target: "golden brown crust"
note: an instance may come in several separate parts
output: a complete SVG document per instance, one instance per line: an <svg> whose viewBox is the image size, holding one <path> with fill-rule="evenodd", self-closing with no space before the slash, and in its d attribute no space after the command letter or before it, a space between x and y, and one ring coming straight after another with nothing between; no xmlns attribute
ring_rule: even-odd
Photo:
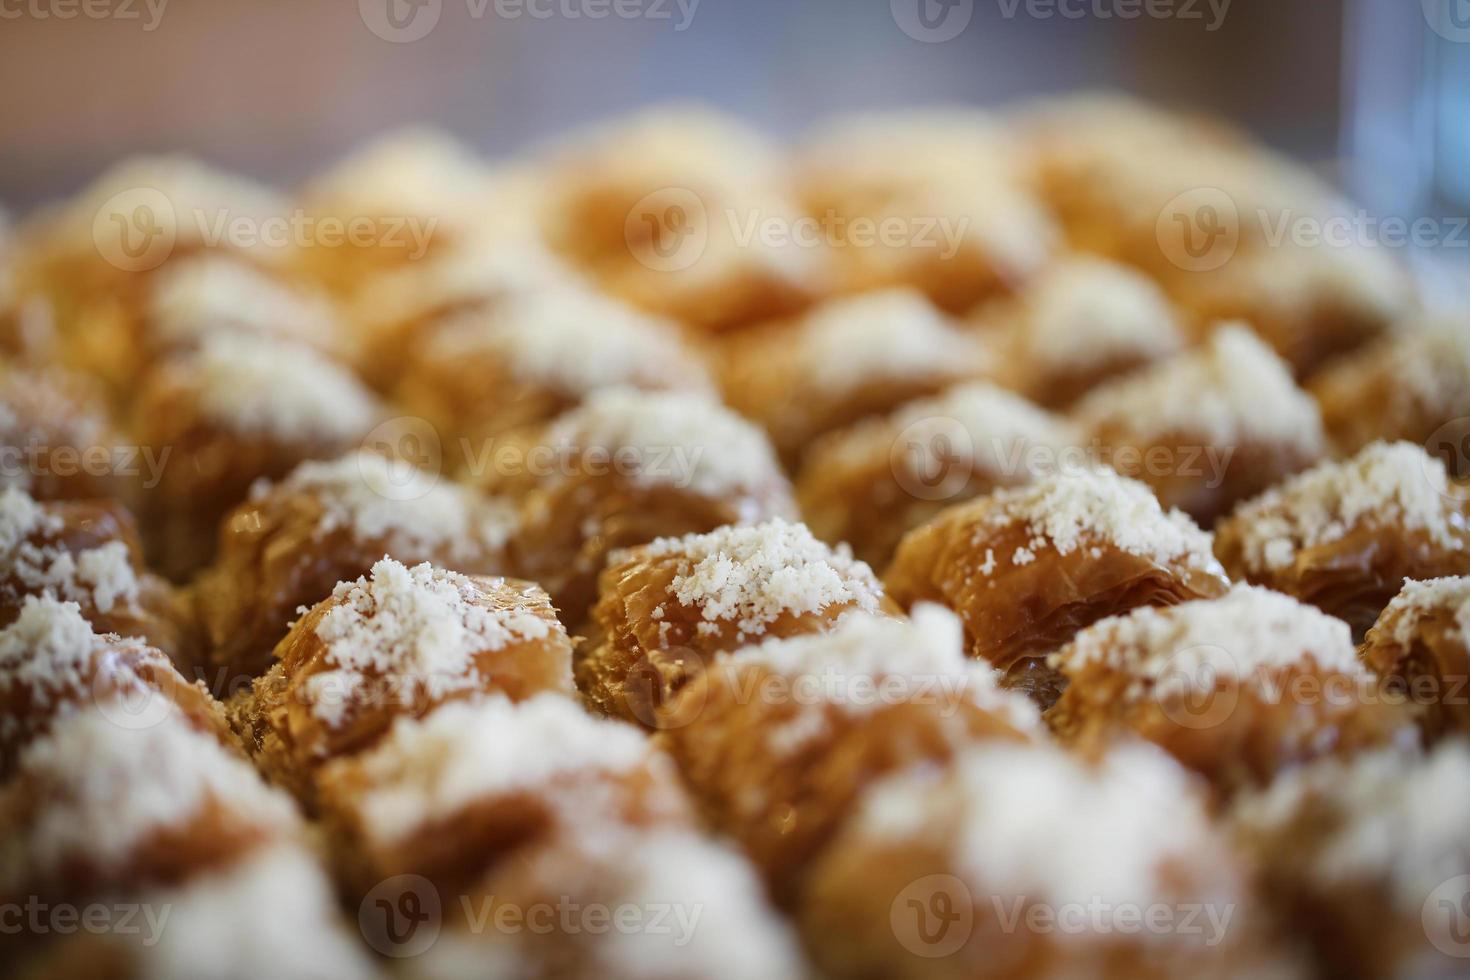
<svg viewBox="0 0 1470 980"><path fill-rule="evenodd" d="M18 486L39 500L114 498L130 501L137 490L132 481L116 464L124 461L114 451L126 442L116 428L102 393L88 377L49 368L11 368L0 373L0 406L6 421L0 426L5 444L14 448L20 457L5 460L4 484Z"/></svg>
<svg viewBox="0 0 1470 980"><path fill-rule="evenodd" d="M1406 700L1419 723L1427 741L1433 743L1458 733L1470 733L1470 640L1466 636L1458 602L1429 600L1422 602L1391 603L1368 632L1359 652L1364 664L1384 681L1385 687ZM1401 597L1416 587L1411 582Z"/></svg>

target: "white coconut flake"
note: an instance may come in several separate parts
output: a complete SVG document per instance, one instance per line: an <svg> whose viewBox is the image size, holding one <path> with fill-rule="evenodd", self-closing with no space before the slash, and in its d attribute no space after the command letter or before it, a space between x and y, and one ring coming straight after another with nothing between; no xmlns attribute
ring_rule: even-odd
<svg viewBox="0 0 1470 980"><path fill-rule="evenodd" d="M1449 505L1458 494L1452 490L1443 461L1416 444L1375 442L1345 462L1323 462L1240 506L1230 520L1242 529L1243 557L1248 568L1256 571L1290 567L1299 551L1336 542L1361 525L1379 525L1423 534L1439 547L1458 552L1465 548L1466 519Z"/></svg>
<svg viewBox="0 0 1470 980"><path fill-rule="evenodd" d="M204 255L165 265L152 289L149 329L158 340L170 344L188 344L217 329L296 340L317 346L329 344L337 329L334 311L324 296L285 284L243 262L218 255Z"/></svg>
<svg viewBox="0 0 1470 980"><path fill-rule="evenodd" d="M139 579L127 546L123 541L113 541L74 553L62 543L63 521L14 486L0 494L0 573L13 577L21 588L31 593L82 604L106 615L115 609L135 607L139 592Z"/></svg>
<svg viewBox="0 0 1470 980"><path fill-rule="evenodd" d="M1405 646L1411 643L1424 617L1440 613L1449 613L1455 621L1454 631L1463 642L1470 643L1470 575L1406 582L1400 592L1389 604L1379 618L1379 624L1392 624L1393 630L1391 636L1395 643Z"/></svg>
<svg viewBox="0 0 1470 980"><path fill-rule="evenodd" d="M324 662L328 669L310 676L303 693L310 702L313 714L329 726L341 725L353 700L349 693L362 689L369 677L397 678L414 684L436 701L454 692L479 690L485 683L475 662L476 655L518 642L539 640L552 634L552 624L528 609L494 609L477 600L479 589L470 578L423 563L412 568L386 557L374 565L369 576L338 584L332 596L337 603L322 616L314 630L325 646Z"/></svg>

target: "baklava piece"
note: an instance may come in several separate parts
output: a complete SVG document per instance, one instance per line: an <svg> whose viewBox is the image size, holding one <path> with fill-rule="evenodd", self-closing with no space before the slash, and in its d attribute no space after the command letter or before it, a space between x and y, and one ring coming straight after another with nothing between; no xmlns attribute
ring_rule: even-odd
<svg viewBox="0 0 1470 980"><path fill-rule="evenodd" d="M192 592L208 645L207 662L240 677L258 676L272 665L272 652L302 607L310 607L330 596L339 582L357 579L386 555L408 565L427 562L467 574L504 574L512 569L511 543L517 524L513 506L377 453L359 450L330 462L304 462L279 484L260 482L220 526L217 560L196 579Z"/></svg>
<svg viewBox="0 0 1470 980"><path fill-rule="evenodd" d="M281 479L304 460L334 458L359 444L382 418L382 406L348 370L303 346L229 334L214 334L197 350L161 362L144 380L133 409L134 429L141 447L162 463L154 485L146 485L138 507L152 564L169 577L181 578L213 558L218 526L228 511L246 498L257 478Z"/></svg>
<svg viewBox="0 0 1470 980"><path fill-rule="evenodd" d="M1020 179L1017 147L993 120L971 109L937 109L840 118L812 136L796 161L797 182L807 211L823 230L840 290L855 291L901 286L917 289L946 311L960 314L986 298L1011 292L1046 265L1058 245L1058 232L1047 211Z"/></svg>
<svg viewBox="0 0 1470 980"><path fill-rule="evenodd" d="M125 448L126 439L118 432L101 391L86 377L54 369L0 368L0 447L6 455L0 462L0 486L17 486L38 500L131 499L139 478L156 477L164 462L158 453Z"/></svg>
<svg viewBox="0 0 1470 980"><path fill-rule="evenodd" d="M886 413L916 398L931 396L955 384L984 376L994 367L989 353L973 332L966 331L932 306L921 294L904 288L826 301L793 323L776 323L734 338L727 347L722 381L728 403L766 428L785 462L794 467L813 438L871 415Z"/></svg>
<svg viewBox="0 0 1470 980"><path fill-rule="evenodd" d="M828 632L768 641L721 658L682 690L669 710L680 722L663 733L696 800L713 827L741 843L782 903L796 900L808 868L846 818L865 789L882 774L907 766L942 763L965 744L986 738L1020 740L1037 736L1041 727L1034 707L1024 698L998 689L992 670L965 661L958 622L945 610L927 606L916 609L912 621L857 612L844 617Z"/></svg>
<svg viewBox="0 0 1470 980"><path fill-rule="evenodd" d="M1359 636L1368 629L1408 579L1425 579L1470 573L1470 493L1449 480L1444 464L1415 444L1373 443L1348 461L1321 464L1245 503L1220 525L1215 549L1232 576L1288 593L1348 622Z"/></svg>
<svg viewBox="0 0 1470 980"><path fill-rule="evenodd" d="M394 876L410 874L426 877L444 896L464 894L489 871L547 840L672 823L690 825L694 819L672 763L632 726L592 717L573 699L549 692L516 704L502 697L446 705L422 719L400 719L375 747L324 766L319 777L320 804L347 882L357 895Z"/></svg>
<svg viewBox="0 0 1470 980"><path fill-rule="evenodd" d="M0 493L0 627L16 620L27 597L46 596L77 604L83 617L99 632L142 638L181 665L189 665L196 654L197 638L191 610L169 584L144 569L137 532L132 516L118 503L106 500L38 502L13 486Z"/></svg>
<svg viewBox="0 0 1470 980"><path fill-rule="evenodd" d="M448 254L385 272L360 285L348 308L348 316L358 335L358 370L378 391L390 391L401 375L415 364L425 345L442 323L468 313L493 311L499 304L524 293L586 289L574 268L559 261L538 241L488 239L453 250Z"/></svg>
<svg viewBox="0 0 1470 980"><path fill-rule="evenodd" d="M299 839L304 829L289 797L266 786L248 762L207 735L191 729L183 720L170 714L139 725L120 724L117 715L87 709L68 715L21 753L15 773L0 791L0 894L8 901L30 898L50 903L81 903L106 896L131 895L148 888L178 884L201 872L224 867L261 847Z"/></svg>
<svg viewBox="0 0 1470 980"><path fill-rule="evenodd" d="M238 980L243 977L276 977L300 980L373 980L382 974L359 939L342 920L329 880L310 853L298 846L265 847L232 865L200 873L181 885L139 892L108 921L116 927L99 932L84 930L58 940L33 959L20 965L18 976L24 980L66 980L82 976L120 980ZM419 920L416 927L428 933L427 921ZM406 915L422 911L404 908Z"/></svg>
<svg viewBox="0 0 1470 980"><path fill-rule="evenodd" d="M617 388L596 392L580 406L548 424L498 446L486 487L521 497L523 526L518 542L522 575L544 585L573 629L580 627L596 597L597 579L611 551L669 537L706 532L730 523L753 523L775 517L795 517L790 487L762 430L707 396L689 392L647 392Z"/></svg>
<svg viewBox="0 0 1470 980"><path fill-rule="evenodd" d="M1292 366L1298 377L1307 377L1339 355L1346 354L1371 341L1415 308L1415 292L1408 273L1382 248L1288 245L1277 244L1235 254L1219 268L1196 272L1178 272L1166 282L1175 301L1201 321L1241 320L1247 322ZM1265 218L1276 226L1290 216L1285 212ZM1262 220L1242 210L1240 220L1243 225Z"/></svg>
<svg viewBox="0 0 1470 980"><path fill-rule="evenodd" d="M1098 388L1075 408L1074 419L1105 450L1112 467L1151 486L1164 506L1180 508L1208 527L1240 501L1258 493L1321 459L1326 448L1317 404L1296 385L1287 366L1244 325L1228 324L1218 327L1205 345Z"/></svg>
<svg viewBox="0 0 1470 980"><path fill-rule="evenodd" d="M1118 747L1092 763L1044 745L990 743L967 749L947 767L900 772L876 785L815 869L799 915L803 933L823 974L836 978L884 977L959 980L1084 976L1110 980L1293 974L1256 971L1281 965L1262 939L1244 867L1212 824L1197 788L1180 766L1147 746Z"/></svg>
<svg viewBox="0 0 1470 980"><path fill-rule="evenodd" d="M425 260L433 261L463 246L479 232L480 217L489 219L493 211L493 178L486 166L447 134L427 129L409 129L390 134L359 149L310 181L302 191L298 204L317 233L296 252L301 269L336 294L349 297L377 277Z"/></svg>
<svg viewBox="0 0 1470 980"><path fill-rule="evenodd" d="M1470 871L1470 745L1457 737L1440 744L1427 758L1387 749L1348 760L1331 759L1281 776L1270 788L1241 801L1232 814L1237 837L1262 870L1263 892L1273 900L1275 913L1317 953L1318 975L1360 980L1387 980L1394 977L1462 977L1467 947L1463 926Z"/></svg>
<svg viewBox="0 0 1470 980"><path fill-rule="evenodd" d="M796 312L826 287L820 251L795 237L801 210L785 189L779 153L761 136L733 120L694 107L678 106L653 110L573 136L551 152L545 162L549 201L545 222L550 243L613 295L649 310L707 330L721 331ZM778 240L766 231L773 222L785 234Z"/></svg>
<svg viewBox="0 0 1470 980"><path fill-rule="evenodd" d="M648 390L714 390L703 361L685 340L677 325L583 290L561 289L525 293L507 298L490 308L446 319L431 334L398 381L396 400L410 413L426 420L446 440L465 448L463 464L470 465L496 436L519 427L541 424L573 408L596 390L618 386Z"/></svg>
<svg viewBox="0 0 1470 980"><path fill-rule="evenodd" d="M992 335L997 351L999 380L1034 402L1052 409L1065 408L1098 384L1178 352L1185 346L1187 328L1161 288L1141 272L1100 259L1079 256L1057 261L1031 280L1012 298L980 306L971 317L973 324Z"/></svg>
<svg viewBox="0 0 1470 980"><path fill-rule="evenodd" d="M315 774L326 762L360 753L380 741L398 718L418 718L444 703L498 692L518 701L545 691L572 694L571 644L544 592L532 584L501 578L470 577L423 564L410 568L386 557L373 566L370 576L338 584L332 596L306 612L276 648L277 663L232 704L237 726L267 775L311 802Z"/></svg>
<svg viewBox="0 0 1470 980"><path fill-rule="evenodd" d="M1141 609L1085 629L1052 659L1068 685L1047 719L1059 736L1073 745L1096 747L1121 737L1141 736L1165 749L1226 796L1245 787L1266 785L1281 771L1326 755L1347 755L1394 741L1413 742L1412 717L1379 690L1377 681L1359 662L1346 624L1288 597L1260 587L1238 586L1221 599L1192 602L1166 609Z"/></svg>
<svg viewBox="0 0 1470 980"><path fill-rule="evenodd" d="M14 621L0 631L0 706L5 714L0 723L0 777L10 772L20 751L74 713L97 712L119 727L149 727L167 717L227 744L235 744L220 704L198 685L187 682L164 653L141 640L96 632L74 604L47 597L26 599Z"/></svg>
<svg viewBox="0 0 1470 980"><path fill-rule="evenodd" d="M1421 581L1408 581L1368 632L1359 654L1367 667L1384 680L1389 690L1404 698L1416 713L1427 739L1432 742L1453 734L1470 735L1470 577L1451 577Z"/></svg>
<svg viewBox="0 0 1470 980"><path fill-rule="evenodd" d="M600 577L601 594L593 610L593 635L576 659L575 672L582 693L593 710L661 728L665 709L674 696L720 654L767 639L828 630L841 615L854 610L877 612L883 591L867 564L853 560L845 545L833 549L815 539L806 527L778 519L764 524L726 527L707 534L662 539L618 554Z"/></svg>
<svg viewBox="0 0 1470 980"><path fill-rule="evenodd" d="M464 917L446 926L428 951L407 961L405 975L413 980L453 980L482 975L493 966L507 976L594 980L799 980L808 974L790 929L771 908L748 864L732 851L681 828L671 827L632 833L609 830L549 842L486 877L454 912ZM475 927L476 918L490 926Z"/></svg>
<svg viewBox="0 0 1470 980"><path fill-rule="evenodd" d="M903 536L950 506L999 489L1028 483L1039 473L1053 472L1080 444L1078 433L1068 421L987 382L972 382L952 387L936 397L912 402L887 417L867 419L819 438L805 454L796 487L803 516L819 538L832 543L847 542L858 557L877 568L886 566Z"/></svg>
<svg viewBox="0 0 1470 980"><path fill-rule="evenodd" d="M1470 477L1470 461L1460 441L1470 430L1470 384L1470 325L1463 320L1444 319L1425 323L1415 323L1327 367L1312 379L1310 390L1319 402L1329 437L1338 451L1348 455L1377 440L1403 440L1423 444L1431 453L1442 454L1454 477Z"/></svg>
<svg viewBox="0 0 1470 980"><path fill-rule="evenodd" d="M1211 552L1211 536L1179 511L1165 511L1146 486L1103 468L1070 468L1027 486L1003 491L951 508L905 537L884 579L890 598L907 608L920 601L939 602L957 611L964 624L970 653L1002 671L1005 686L1025 691L1045 707L1056 699L1060 677L1045 659L1080 630L1103 618L1146 606L1164 606L1221 595L1228 589L1228 579Z"/></svg>

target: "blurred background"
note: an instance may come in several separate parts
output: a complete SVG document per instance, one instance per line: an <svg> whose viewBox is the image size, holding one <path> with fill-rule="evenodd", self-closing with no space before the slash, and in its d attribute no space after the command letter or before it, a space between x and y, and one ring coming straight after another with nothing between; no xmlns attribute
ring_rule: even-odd
<svg viewBox="0 0 1470 980"><path fill-rule="evenodd" d="M143 151L187 151L272 181L293 182L377 132L407 122L438 122L486 152L506 152L579 123L665 99L695 98L729 109L786 135L838 109L956 101L991 105L1087 87L1112 87L1222 114L1323 170L1372 208L1404 215L1464 213L1470 200L1470 0L211 0L0 0L0 199L14 211L77 188L115 157Z"/></svg>

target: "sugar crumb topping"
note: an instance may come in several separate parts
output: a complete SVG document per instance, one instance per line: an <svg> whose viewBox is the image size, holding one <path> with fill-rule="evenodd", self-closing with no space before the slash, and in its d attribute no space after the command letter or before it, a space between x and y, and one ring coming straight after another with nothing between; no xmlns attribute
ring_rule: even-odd
<svg viewBox="0 0 1470 980"><path fill-rule="evenodd" d="M781 615L813 613L841 604L868 611L876 611L883 590L867 564L854 559L846 544L834 548L816 539L805 525L776 519L757 525L731 525L709 533L655 540L644 552L652 557L674 557L680 566L670 585L670 593L684 606L698 608L705 622L730 621L744 634L756 636Z"/></svg>
<svg viewBox="0 0 1470 980"><path fill-rule="evenodd" d="M1218 326L1207 344L1108 383L1086 396L1076 409L1076 417L1085 426L1118 425L1141 438L1178 434L1199 438L1213 445L1234 445L1247 438L1292 446L1308 456L1320 455L1325 445L1317 403L1296 384L1286 363L1248 328L1237 323Z"/></svg>
<svg viewBox="0 0 1470 980"><path fill-rule="evenodd" d="M61 542L64 522L15 486L0 493L0 571L14 578L23 589L72 602L83 603L105 615L117 608L132 608L138 600L139 582L127 545L121 541L113 541L74 553Z"/></svg>
<svg viewBox="0 0 1470 980"><path fill-rule="evenodd" d="M465 807L497 795L537 789L552 780L575 775L581 781L596 773L627 772L646 762L652 752L646 736L636 727L592 717L574 700L548 692L516 704L501 696L446 704L422 719L399 719L383 742L347 765L360 766L370 788L360 802L366 828L379 840L387 843L454 814Z"/></svg>
<svg viewBox="0 0 1470 980"><path fill-rule="evenodd" d="M1283 594L1260 587L1237 585L1222 598L1192 601L1165 608L1147 607L1101 621L1083 630L1053 660L1068 674L1090 663L1105 663L1148 682L1176 686L1211 686L1220 678L1265 682L1264 671L1306 664L1309 657L1319 670L1354 677L1367 676L1356 655L1348 624ZM1158 688L1139 687L1133 695L1164 695Z"/></svg>
<svg viewBox="0 0 1470 980"><path fill-rule="evenodd" d="M1185 771L1167 755L1147 744L1125 743L1112 748L1095 767L1049 744L981 744L964 752L943 776L919 770L890 777L872 789L855 819L859 834L881 842L931 842L939 835L950 837L956 872L981 894L1033 897L1037 901L1074 902L1085 896L1092 900L1144 906L1176 893L1182 868L1190 888L1226 892L1218 897L1228 900L1237 884L1228 855Z"/></svg>
<svg viewBox="0 0 1470 980"><path fill-rule="evenodd" d="M610 452L626 449L625 460L634 464L629 479L640 485L671 485L713 497L754 492L785 481L765 432L703 393L646 391L617 387L596 391L582 405L558 418L548 429L548 442L554 447L598 448Z"/></svg>
<svg viewBox="0 0 1470 980"><path fill-rule="evenodd" d="M896 288L829 300L802 319L797 335L804 382L819 391L840 393L882 378L946 378L977 374L989 367L990 358L978 339L955 326L917 290Z"/></svg>
<svg viewBox="0 0 1470 980"><path fill-rule="evenodd" d="M1458 552L1466 547L1466 519L1448 504L1455 497L1443 462L1415 444L1374 442L1347 461L1321 463L1240 506L1230 520L1241 528L1244 561L1254 570L1288 568L1300 550L1335 543L1361 524L1381 524L1423 534L1440 547Z"/></svg>
<svg viewBox="0 0 1470 980"><path fill-rule="evenodd" d="M252 498L259 500L273 493L312 494L324 507L318 533L325 535L346 527L360 540L389 542L389 552L404 547L420 552L444 550L452 554L472 555L483 547L501 547L514 532L517 519L510 503L494 498L484 498L472 489L436 477L403 460L395 460L361 449L331 461L309 461L300 465L276 487L264 482L252 489Z"/></svg>
<svg viewBox="0 0 1470 980"><path fill-rule="evenodd" d="M1101 540L1122 551L1164 563L1181 562L1195 568L1219 571L1219 566L1212 553L1213 535L1199 528L1188 516L1177 510L1165 512L1148 486L1100 467L1070 467L1023 487L998 491L970 506L984 515L984 522L994 528L1024 522L1035 536L1016 558L1032 561L1041 548L1051 548L1063 556Z"/></svg>
<svg viewBox="0 0 1470 980"><path fill-rule="evenodd" d="M1409 645L1424 617L1436 614L1449 614L1454 620L1454 632L1465 642L1470 643L1470 575L1407 582L1385 609L1375 629L1387 627L1394 642L1400 645Z"/></svg>
<svg viewBox="0 0 1470 980"><path fill-rule="evenodd" d="M474 659L478 653L499 650L514 642L535 641L552 635L552 623L528 608L496 609L479 600L480 589L471 578L424 563L410 568L386 556L374 565L369 576L338 584L333 594L334 604L316 623L315 633L325 645L324 670L309 677L304 692L315 715L330 726L341 725L352 702L351 692L363 689L369 678L401 678L419 686L430 698L440 699L454 692L480 689L485 682Z"/></svg>
<svg viewBox="0 0 1470 980"><path fill-rule="evenodd" d="M233 330L273 336L319 345L328 344L336 330L335 312L323 296L297 287L290 287L241 261L213 254L179 260L162 268L152 290L149 329L157 339L172 343L188 343L213 330Z"/></svg>
<svg viewBox="0 0 1470 980"><path fill-rule="evenodd" d="M1466 846L1465 826L1470 825L1470 742L1457 738L1440 743L1426 758L1415 758L1395 748L1382 749L1347 760L1329 759L1285 772L1266 789L1241 801L1234 813L1236 825L1251 833L1279 831L1291 823L1311 801L1330 806L1340 821L1331 827L1311 859L1310 872L1322 886L1334 887L1387 878L1394 903L1402 914L1417 917L1432 892L1447 879L1470 871L1470 852Z"/></svg>
<svg viewBox="0 0 1470 980"><path fill-rule="evenodd" d="M45 784L49 805L41 809L28 839L27 862L32 868L53 869L78 854L106 867L126 861L133 849L158 830L186 826L211 799L227 807L237 819L294 832L299 820L291 800L263 783L253 767L224 748L215 738L192 729L177 714L168 714L150 725L124 725L100 711L82 710L67 716L46 736L26 747L18 760L18 772Z"/></svg>
<svg viewBox="0 0 1470 980"><path fill-rule="evenodd" d="M240 432L258 433L282 440L306 442L322 438L342 440L359 438L372 428L381 411L375 397L345 368L305 346L264 338L217 333L207 337L199 351L188 361L203 411L212 418Z"/></svg>
<svg viewBox="0 0 1470 980"><path fill-rule="evenodd" d="M588 291L562 288L520 292L484 310L465 312L434 334L433 349L440 356L493 352L508 360L514 372L578 394L622 384L634 387L709 387L703 364L693 356L674 323Z"/></svg>
<svg viewBox="0 0 1470 980"><path fill-rule="evenodd" d="M49 597L27 596L16 620L0 632L0 687L20 686L44 704L56 698L88 691L89 677L96 658L102 650L132 650L145 657L155 657L160 664L168 664L164 655L148 647L140 640L95 633L76 603ZM12 715L0 719L0 732L8 732L19 722ZM121 684L126 680L119 675L115 679Z"/></svg>

